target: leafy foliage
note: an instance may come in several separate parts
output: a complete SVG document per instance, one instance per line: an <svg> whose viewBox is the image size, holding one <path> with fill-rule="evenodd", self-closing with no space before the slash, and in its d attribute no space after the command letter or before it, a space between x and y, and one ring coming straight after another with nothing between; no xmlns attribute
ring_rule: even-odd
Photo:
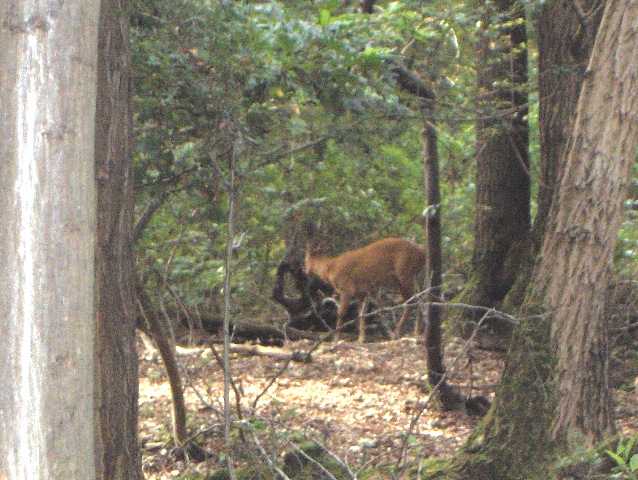
<svg viewBox="0 0 638 480"><path fill-rule="evenodd" d="M633 449L637 436L633 436L625 440L620 437L615 451L611 450L606 450L605 452L616 464L612 471L616 474L609 478L629 478L633 479L638 478L638 455Z"/></svg>
<svg viewBox="0 0 638 480"><path fill-rule="evenodd" d="M417 73L437 94L437 123L442 186L443 240L447 272L463 274L471 257L475 195L474 172L475 119L490 112L477 112L474 60L475 26L482 14L464 3L438 0L378 2L373 16L356 12L355 2L328 0L309 2L261 2L186 0L179 2L135 0L132 18L136 156L135 161L136 217L152 216L137 241L138 267L147 286L158 292L165 303L182 302L190 308L220 313L224 288L224 260L228 241L235 244L232 287L234 316L262 318L279 312L269 300L273 274L298 226L306 220L321 220L324 243L334 254L384 236L410 236L422 242L422 214L427 210L422 189L422 150L419 121L421 102L397 86L397 68ZM624 219L616 260L629 274L637 272L638 230L634 217ZM618 472L635 475L635 459L625 447L607 454L618 463ZM237 202L234 217L236 238L227 239L230 195ZM538 136L532 136L532 177L538 172ZM537 129L537 107L530 106L530 127ZM638 198L636 182L630 188L631 199Z"/></svg>
<svg viewBox="0 0 638 480"><path fill-rule="evenodd" d="M353 3L330 0L311 2L262 2L137 0L134 4L132 37L134 80L137 214L160 204L138 241L139 266L147 284L165 292L167 284L189 305L219 310L226 242L231 172L237 200L236 229L244 240L236 250L232 293L243 316L273 313L268 299L273 272L297 226L307 219L322 220L326 246L337 253L386 235L408 236L421 240L423 204L419 100L399 90L396 80L398 66L417 73L436 90L442 184L444 244L447 268L464 268L471 256L474 206L473 166L475 105L474 30L481 13L460 2L379 2L373 15L360 14ZM637 232L631 219L623 225L623 241L617 258L627 260L635 256ZM531 107L531 125L535 125L536 108Z"/></svg>
<svg viewBox="0 0 638 480"><path fill-rule="evenodd" d="M230 165L238 187L237 230L247 234L236 259L235 293L243 310L255 305L260 313L266 305L273 268L281 259L290 233L303 219L321 219L336 251L359 245L383 235L421 235L420 215L423 210L421 148L414 100L404 96L395 86L393 69L398 63L416 68L428 79L448 78L441 89L441 104L464 102L469 90L449 88L456 81L467 86L468 67L453 61L458 52L458 38L450 23L462 17L460 11L435 15L401 2L388 3L372 18L336 2L319 2L315 6L273 3L202 2L188 1L177 4L148 0L135 4L133 39L137 150L135 174L139 210L157 200L165 202L152 218L139 243L140 267L151 285L169 284L190 306L201 305L215 309L222 286ZM454 176L449 183L451 211L463 216L471 212L470 201L462 196L467 183L472 129L452 118L453 124L441 123L444 146L443 167ZM469 226L458 222L453 230L466 232L447 237L455 256L469 244Z"/></svg>

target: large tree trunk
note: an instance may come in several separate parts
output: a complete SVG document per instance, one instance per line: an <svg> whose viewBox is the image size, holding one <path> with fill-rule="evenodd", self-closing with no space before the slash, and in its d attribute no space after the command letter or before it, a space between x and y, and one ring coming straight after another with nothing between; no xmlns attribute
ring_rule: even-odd
<svg viewBox="0 0 638 480"><path fill-rule="evenodd" d="M0 479L95 479L93 408L94 263L93 252L95 229L93 162L96 87L95 80L99 3L82 0L26 2L11 0L0 3L0 109L0 295Z"/></svg>
<svg viewBox="0 0 638 480"><path fill-rule="evenodd" d="M135 344L136 311L133 295L133 178L132 173L133 139L130 76L130 58L128 6L126 0L103 0L101 4L98 51L98 92L96 116L96 158L95 175L98 187L97 217L97 241L95 251L96 275L96 342L95 363L96 378L95 393L96 421L96 471L98 479L123 480L142 478L137 436L138 371Z"/></svg>
<svg viewBox="0 0 638 480"><path fill-rule="evenodd" d="M614 247L627 187L638 144L638 3L634 0L608 2L596 41L578 105L576 119L568 148L564 151L565 167L550 212L546 235L526 301L528 312L540 314L528 320L516 336L492 413L471 440L459 464L465 478L535 479L546 478L556 454L572 447L587 447L614 431L607 382L607 340L603 316L604 297L610 275Z"/></svg>
<svg viewBox="0 0 638 480"><path fill-rule="evenodd" d="M539 56L539 101L540 175L537 201L538 207L531 238L531 255L523 259L523 264L514 287L509 292L503 304L504 309L518 308L524 300L525 292L532 273L534 256L539 252L557 180L564 165L561 161L569 138L572 132L576 106L579 98L585 71L593 46L596 33L602 16L604 0L585 0L581 3L583 12L578 10L575 3L554 1L545 3L541 8L537 20L537 37Z"/></svg>
<svg viewBox="0 0 638 480"><path fill-rule="evenodd" d="M477 156L475 234L473 261L474 276L468 283L462 299L467 303L489 307L498 306L515 282L521 257L525 254L530 227L530 182L528 148L529 138L527 116L527 37L525 23L515 21L524 18L524 11L512 0L501 0L493 2L480 2L486 10L483 21L485 26L478 43L478 85ZM499 26L499 37L495 39L487 33L490 21L497 13L507 26Z"/></svg>
<svg viewBox="0 0 638 480"><path fill-rule="evenodd" d="M580 93L586 67L588 63L603 10L601 6L605 0L582 0L581 4L586 16L581 17L573 2L554 1L545 3L541 9L537 24L537 33L539 56L539 125L541 170L538 197L538 208L534 223L534 236L536 251L540 248L547 219L559 173L560 162L573 128L574 114Z"/></svg>
<svg viewBox="0 0 638 480"><path fill-rule="evenodd" d="M543 299L553 317L552 334L553 349L557 355L555 374L558 402L553 434L572 441L577 438L588 446L614 430L607 384L607 334L603 316L606 292L611 276L614 249L622 215L622 204L625 199L638 145L638 4L635 0L609 2L602 21L578 103L575 123L566 158L567 162L550 213L548 228L536 273L532 299ZM582 401L573 402L574 395Z"/></svg>

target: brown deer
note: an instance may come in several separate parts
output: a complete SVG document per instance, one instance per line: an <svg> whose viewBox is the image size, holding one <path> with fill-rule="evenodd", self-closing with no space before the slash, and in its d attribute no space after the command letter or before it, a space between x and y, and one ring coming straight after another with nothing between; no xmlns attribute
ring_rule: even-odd
<svg viewBox="0 0 638 480"><path fill-rule="evenodd" d="M352 301L363 301L359 316L359 342L365 342L365 314L368 296L382 288L386 288L399 291L405 304L416 292L417 277L425 265L425 249L415 243L399 238L386 238L372 243L359 249L348 251L337 257L331 258L319 254L309 244L305 258L305 270L307 275L316 275L322 280L332 285L339 297L338 314L335 337L337 339L345 315ZM397 326L397 332L400 332L408 312L406 307ZM414 329L418 332L418 320Z"/></svg>

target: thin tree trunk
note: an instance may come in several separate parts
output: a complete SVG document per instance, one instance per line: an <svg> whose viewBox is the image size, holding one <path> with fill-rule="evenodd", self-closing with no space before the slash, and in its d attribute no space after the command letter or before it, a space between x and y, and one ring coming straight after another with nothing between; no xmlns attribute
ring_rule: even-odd
<svg viewBox="0 0 638 480"><path fill-rule="evenodd" d="M187 418L181 376L175 353L175 343L167 321L162 317L153 304L140 280L136 278L136 296L140 313L144 319L150 333L158 348L168 376L172 399L172 432L175 445L182 445L188 437L187 426Z"/></svg>
<svg viewBox="0 0 638 480"><path fill-rule="evenodd" d="M104 0L101 4L98 50L98 94L96 116L96 158L95 173L98 189L97 213L96 274L95 402L96 416L96 471L98 479L123 480L142 478L138 439L138 371L135 335L136 312L133 293L133 177L132 173L133 139L130 75L129 23L126 0Z"/></svg>
<svg viewBox="0 0 638 480"><path fill-rule="evenodd" d="M230 169L227 187L228 196L227 237L227 248L224 273L224 312L223 335L223 352L224 386L223 396L224 400L224 437L225 445L228 450L227 461L227 466L231 480L235 480L236 476L234 468L234 460L231 454L232 445L231 430L231 413L230 394L232 373L230 369L230 351L231 333L230 328L231 318L231 284L233 249L232 249L234 233L235 207L237 188L235 180L235 153L234 146L229 159L229 165Z"/></svg>
<svg viewBox="0 0 638 480"><path fill-rule="evenodd" d="M432 120L434 105L434 101L428 101L428 112L424 107L422 114L424 118L422 134L424 170L424 184L426 196L427 212L425 220L426 249L427 253L426 257L425 280L428 295L426 299L429 303L426 311L427 321L426 344L427 352L428 382L432 388L438 388L437 395L441 402L443 408L450 410L458 408L462 403L459 396L454 392L445 379L444 357L442 343L442 307L431 302L441 303L442 293L442 267L441 228L441 203L439 181L439 165L436 130ZM415 321L415 328L419 327L418 317Z"/></svg>
<svg viewBox="0 0 638 480"><path fill-rule="evenodd" d="M95 479L93 408L94 258L95 225L94 144L97 46L99 3L69 0L32 2L6 1L0 3L0 139L0 342L0 478L13 480L32 479Z"/></svg>

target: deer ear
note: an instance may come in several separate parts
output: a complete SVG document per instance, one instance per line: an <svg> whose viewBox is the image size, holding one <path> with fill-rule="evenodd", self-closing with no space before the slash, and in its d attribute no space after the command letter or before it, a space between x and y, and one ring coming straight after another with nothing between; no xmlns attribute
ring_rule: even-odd
<svg viewBox="0 0 638 480"><path fill-rule="evenodd" d="M317 245L315 245L310 248L311 253L316 255L322 253L323 250L321 246Z"/></svg>

